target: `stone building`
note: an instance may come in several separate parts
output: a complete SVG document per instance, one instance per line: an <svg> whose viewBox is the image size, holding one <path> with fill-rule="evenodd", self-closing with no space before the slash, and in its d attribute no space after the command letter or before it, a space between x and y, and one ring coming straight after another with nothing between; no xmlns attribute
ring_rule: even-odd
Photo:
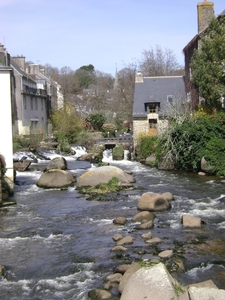
<svg viewBox="0 0 225 300"><path fill-rule="evenodd" d="M174 113L173 109L180 110L180 103L186 102L186 98L184 76L172 76L150 77L143 77L142 73L137 73L135 79L135 87L134 96L133 113L132 117L133 121L133 131L134 147L136 146L139 136L143 134L146 135L158 135L162 133L164 129L168 126L169 121Z"/></svg>
<svg viewBox="0 0 225 300"><path fill-rule="evenodd" d="M199 97L199 93L197 89L195 88L191 82L191 65L190 67L192 57L195 50L199 49L201 42L201 38L202 34L206 31L212 19L215 18L214 9L214 3L205 1L203 2L198 3L197 8L198 31L198 32L188 43L184 48L183 51L185 59L185 86L186 92L191 101L192 107L192 108L196 109L200 101ZM225 16L225 9L224 11L216 18L219 18Z"/></svg>

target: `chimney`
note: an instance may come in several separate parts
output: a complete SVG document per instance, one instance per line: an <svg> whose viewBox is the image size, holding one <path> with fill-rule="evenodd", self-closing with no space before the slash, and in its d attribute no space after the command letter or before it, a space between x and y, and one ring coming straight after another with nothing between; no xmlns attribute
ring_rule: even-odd
<svg viewBox="0 0 225 300"><path fill-rule="evenodd" d="M144 82L143 78L143 74L140 72L138 72L135 76L135 83L139 82L137 83L143 83Z"/></svg>
<svg viewBox="0 0 225 300"><path fill-rule="evenodd" d="M12 58L19 67L24 71L25 71L25 57L23 56L15 56L17 57L12 57Z"/></svg>
<svg viewBox="0 0 225 300"><path fill-rule="evenodd" d="M203 0L205 1L203 2L198 3L197 7L198 13L198 33L202 32L202 31L208 27L211 20L215 17L214 10L214 3L212 2L207 2L207 0Z"/></svg>

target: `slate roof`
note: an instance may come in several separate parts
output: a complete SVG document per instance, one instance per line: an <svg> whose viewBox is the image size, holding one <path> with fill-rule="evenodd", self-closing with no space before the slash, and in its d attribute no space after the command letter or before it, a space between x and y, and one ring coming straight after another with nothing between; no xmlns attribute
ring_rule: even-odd
<svg viewBox="0 0 225 300"><path fill-rule="evenodd" d="M34 82L35 84L35 82L22 68L21 69L19 65L17 65L17 64L11 57L10 64L13 68L14 69L20 74L24 77Z"/></svg>
<svg viewBox="0 0 225 300"><path fill-rule="evenodd" d="M134 97L133 112L133 117L142 118L147 116L147 112L145 110L145 103L156 102L160 102L160 110L159 115L163 113L163 110L167 104L167 96L172 95L177 98L182 99L186 99L185 87L184 76L163 76L161 77L143 77L143 82L136 82L135 85Z"/></svg>

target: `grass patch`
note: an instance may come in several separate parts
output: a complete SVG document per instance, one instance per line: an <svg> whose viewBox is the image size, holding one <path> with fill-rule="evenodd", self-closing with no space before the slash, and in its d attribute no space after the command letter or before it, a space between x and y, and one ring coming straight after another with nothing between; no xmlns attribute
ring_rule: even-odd
<svg viewBox="0 0 225 300"><path fill-rule="evenodd" d="M109 180L108 183L102 183L97 185L93 187L84 187L78 190L84 194L88 194L93 196L96 195L100 195L109 193L113 193L118 191L122 189L122 187L118 184L120 183L120 179L116 177L111 177L113 178Z"/></svg>

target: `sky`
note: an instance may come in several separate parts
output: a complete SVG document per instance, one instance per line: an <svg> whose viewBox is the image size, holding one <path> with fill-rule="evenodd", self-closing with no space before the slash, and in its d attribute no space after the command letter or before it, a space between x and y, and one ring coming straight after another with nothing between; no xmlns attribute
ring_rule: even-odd
<svg viewBox="0 0 225 300"><path fill-rule="evenodd" d="M173 51L179 64L184 66L184 57L182 51L187 44L197 33L197 4L202 1L189 0L89 0L0 0L0 41L5 47L11 56L24 55L27 61L31 61L42 65L49 64L60 69L66 66L75 71L82 66L92 64L96 70L115 76L116 69L120 70L132 63L140 61L143 51L160 46L162 50L169 49ZM214 12L217 17L225 8L225 0L214 0Z"/></svg>

